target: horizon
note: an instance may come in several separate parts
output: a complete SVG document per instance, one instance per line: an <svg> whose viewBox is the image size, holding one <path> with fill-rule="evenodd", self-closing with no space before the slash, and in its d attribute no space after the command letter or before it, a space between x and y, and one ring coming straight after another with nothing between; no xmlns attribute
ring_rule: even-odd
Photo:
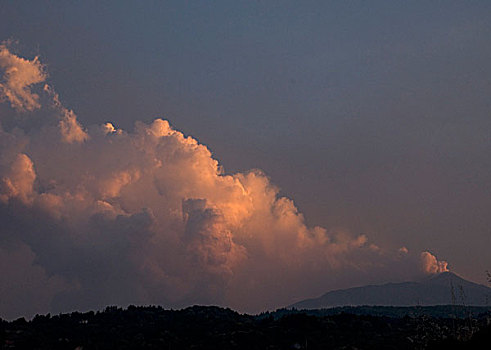
<svg viewBox="0 0 491 350"><path fill-rule="evenodd" d="M422 305L417 304L413 305L385 305L381 304L345 305L341 305L329 306L317 308L297 309L295 305L302 302L313 301L320 298L329 293L376 286L382 287L388 285L394 284L419 283L436 278L441 275L449 274L454 275L463 280L491 290L491 287L470 281L450 271L446 271L427 276L422 280L417 281L389 282L378 284L374 284L355 286L343 289L335 289L327 291L321 295L309 297L305 299L295 301L293 304L280 306L276 308L258 311L254 312L240 311L225 305L205 304L196 304L188 305L177 308L156 304L139 304L117 305L108 304L98 309L77 309L65 310L57 315L65 314L78 313L103 312L108 309L116 307L123 310L128 310L131 308L160 308L167 311L181 311L194 308L218 308L232 311L239 314L244 315L259 316L265 313L273 313L285 310L290 310L299 312L308 311L316 311L345 309L349 308L356 309L371 308L375 309L380 308L408 309L417 308L433 308L437 309L441 307L463 307L465 310L474 308L491 310L491 305L468 305L454 304L450 303L446 304ZM45 313L27 316L23 315L7 318L0 316L0 319L10 322L23 318L30 322L35 316L44 316L52 313L50 311Z"/></svg>

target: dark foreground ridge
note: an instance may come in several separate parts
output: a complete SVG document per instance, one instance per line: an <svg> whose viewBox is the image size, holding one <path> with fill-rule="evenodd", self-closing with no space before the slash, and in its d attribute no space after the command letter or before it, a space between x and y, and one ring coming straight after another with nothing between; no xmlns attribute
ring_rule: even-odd
<svg viewBox="0 0 491 350"><path fill-rule="evenodd" d="M37 316L30 321L20 319L9 322L0 320L0 339L1 349L215 349L443 349L488 348L491 341L491 308L470 308L451 306L445 306L421 308L382 308L378 307L342 308L336 310L314 310L302 311L285 309L253 316L218 307L195 306L180 310L166 310L160 307L139 307L131 306L127 309L107 307L104 311ZM384 310L389 310L390 317L384 315Z"/></svg>

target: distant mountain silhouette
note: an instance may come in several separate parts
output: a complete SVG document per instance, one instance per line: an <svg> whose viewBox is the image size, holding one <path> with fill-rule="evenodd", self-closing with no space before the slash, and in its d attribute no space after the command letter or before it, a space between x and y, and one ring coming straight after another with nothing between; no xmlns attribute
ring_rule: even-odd
<svg viewBox="0 0 491 350"><path fill-rule="evenodd" d="M463 305L486 306L491 305L491 288L468 281L451 272L444 272L431 277L419 282L390 283L381 285L372 285L333 291L327 293L318 298L304 300L289 306L289 308L304 309L315 309L345 306L379 305L390 306L414 306L419 305L423 306L434 305Z"/></svg>

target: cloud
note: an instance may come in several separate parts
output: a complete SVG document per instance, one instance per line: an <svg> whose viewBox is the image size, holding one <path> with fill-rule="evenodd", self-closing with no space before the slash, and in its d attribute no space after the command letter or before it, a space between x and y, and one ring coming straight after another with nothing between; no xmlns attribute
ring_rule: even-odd
<svg viewBox="0 0 491 350"><path fill-rule="evenodd" d="M6 43L0 44L0 69L2 72L2 78L0 81L0 101L5 100L9 102L12 108L20 112L33 111L41 108L40 100L40 96L32 91L31 86L44 82L47 77L44 66L40 62L38 56L31 60L19 57L11 53ZM51 106L56 112L54 113L59 121L58 123L59 131L62 140L67 143L81 143L88 139L88 135L83 128L78 122L74 112L64 107L59 100L59 96L50 85L44 84L43 90L51 100Z"/></svg>
<svg viewBox="0 0 491 350"><path fill-rule="evenodd" d="M32 60L28 60L17 56L11 53L5 44L0 44L0 68L3 73L3 78L0 83L0 99L5 99L9 101L13 108L19 111L31 111L40 108L39 96L31 91L30 87L35 84L45 81L47 76L42 65L37 56Z"/></svg>
<svg viewBox="0 0 491 350"><path fill-rule="evenodd" d="M196 303L225 305L251 312L277 307L339 287L388 278L407 278L421 274L419 256L411 254L404 248L392 250L379 247L365 235L353 235L348 232L308 226L292 200L279 195L279 190L261 170L232 174L225 173L206 146L172 128L168 121L157 119L149 124L137 122L133 131L124 131L109 123L86 129L77 121L74 113L63 106L53 88L47 85L44 90L49 102L47 106L36 106L48 115L40 127L25 133L20 126L0 131L0 247L3 251L4 267L9 273L36 280L25 288L44 288L42 301L30 296L20 302L13 291L0 290L0 299L6 300L0 314L9 317L36 312L41 309L55 312L76 309L100 308L110 304L158 304L175 307ZM41 67L37 59L30 61L18 58L30 69L32 65ZM9 285L14 289L23 288L20 282ZM23 247L21 253L14 253L13 246ZM19 265L19 256L26 256L24 264Z"/></svg>
<svg viewBox="0 0 491 350"><path fill-rule="evenodd" d="M19 198L24 203L29 203L31 199L33 191L33 186L36 176L32 162L28 156L24 154L17 154L9 169L0 181L0 200L5 202L10 198Z"/></svg>
<svg viewBox="0 0 491 350"><path fill-rule="evenodd" d="M44 91L51 97L53 106L59 113L59 129L61 136L62 140L67 143L79 143L83 142L88 139L88 135L80 124L78 123L77 118L74 112L64 107L61 103L59 99L59 95L55 92L53 88L46 83L44 86Z"/></svg>

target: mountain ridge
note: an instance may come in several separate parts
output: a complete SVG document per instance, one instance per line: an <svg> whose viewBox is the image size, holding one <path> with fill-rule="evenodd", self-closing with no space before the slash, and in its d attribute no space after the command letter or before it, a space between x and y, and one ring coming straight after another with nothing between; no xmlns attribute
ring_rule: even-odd
<svg viewBox="0 0 491 350"><path fill-rule="evenodd" d="M452 272L444 272L432 276L421 281L412 281L396 283L388 283L377 285L370 285L330 291L317 298L306 299L288 306L288 308L307 309L315 309L345 306L361 306L365 305L388 306L416 306L445 305L463 305L488 306L491 301L491 288L483 285L468 281Z"/></svg>

